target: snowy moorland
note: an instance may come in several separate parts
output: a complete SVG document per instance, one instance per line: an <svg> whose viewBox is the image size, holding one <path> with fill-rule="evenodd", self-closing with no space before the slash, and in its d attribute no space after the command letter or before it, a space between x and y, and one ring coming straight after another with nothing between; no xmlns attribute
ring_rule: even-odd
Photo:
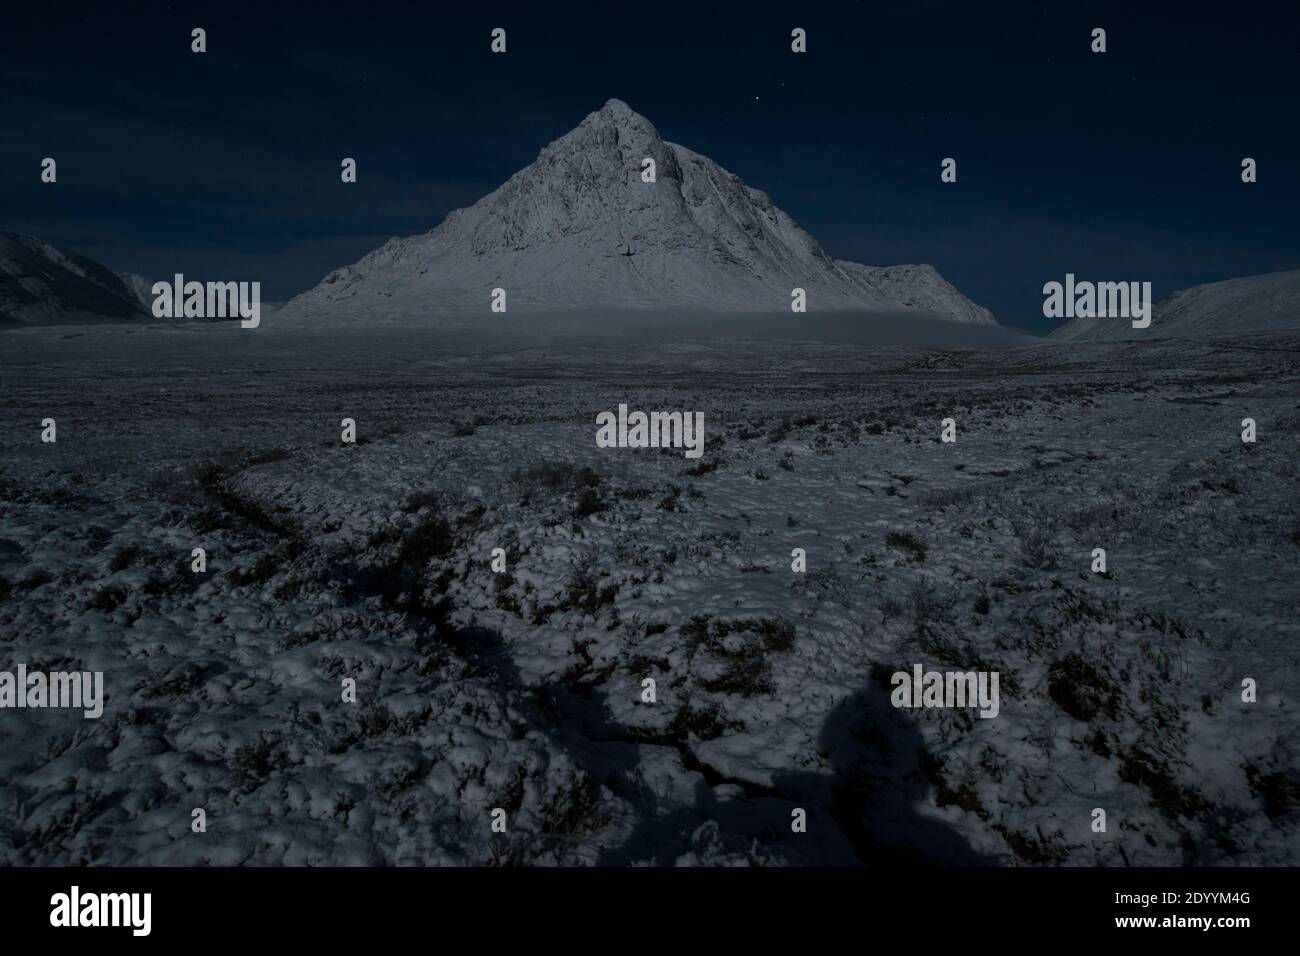
<svg viewBox="0 0 1300 956"><path fill-rule="evenodd" d="M107 702L100 720L53 709L0 710L0 864L890 864L904 862L1100 865L1300 863L1300 493L1300 336L962 350L668 337L651 347L525 342L472 349L435 331L313 334L150 326L7 331L0 347L0 639L4 668L104 671ZM595 447L595 415L619 405L704 412L706 453ZM894 709L888 675L918 665L1001 674L1001 711ZM957 420L958 441L939 442L944 417ZM357 443L340 442L342 418L356 420ZM1258 421L1258 442L1240 441L1244 417ZM44 418L57 420L57 444L40 442ZM1108 573L1090 571L1095 547L1107 549ZM807 550L807 572L791 572L793 548ZM507 832L492 833L491 809L506 810ZM807 833L791 832L793 809L807 811ZM1107 811L1107 833L1092 832L1093 808ZM1257 702L1242 702L1242 679L1258 682ZM194 547L208 553L205 573L190 571ZM504 574L488 565L495 547L508 555ZM356 679L357 702L342 701L343 679ZM193 809L205 809L207 832L191 831ZM657 701L642 702L644 679L656 681Z"/></svg>

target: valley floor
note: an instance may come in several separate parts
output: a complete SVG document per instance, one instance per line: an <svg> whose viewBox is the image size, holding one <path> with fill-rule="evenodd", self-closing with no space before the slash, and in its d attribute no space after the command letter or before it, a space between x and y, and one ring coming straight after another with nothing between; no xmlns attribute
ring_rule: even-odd
<svg viewBox="0 0 1300 956"><path fill-rule="evenodd" d="M58 710L0 710L0 864L890 864L910 862L1101 865L1300 863L1300 338L953 351L763 342L674 342L649 352L609 345L467 349L414 336L261 336L150 329L0 333L0 667L103 671L109 701L99 721ZM618 406L703 411L708 449L698 461L671 450L597 449L594 416ZM999 672L1000 714L891 707L889 674L925 668ZM356 419L358 443L340 443L342 418ZM939 442L941 419L956 419L958 441ZM40 442L45 417L57 420L57 444ZM191 550L205 548L207 572L191 573ZM1240 441L1245 417L1257 420L1258 442ZM1096 547L1106 548L1108 573L1090 571ZM492 808L506 810L507 832L492 833ZM791 572L794 548L806 549L807 572ZM191 832L192 809L202 807L208 832ZM505 549L506 573L489 568L493 548ZM356 704L342 701L343 679L356 679ZM807 811L807 833L791 832L795 809ZM1257 702L1242 702L1243 679L1258 683ZM1094 808L1106 810L1106 833L1093 832ZM644 679L655 680L656 703L642 702Z"/></svg>

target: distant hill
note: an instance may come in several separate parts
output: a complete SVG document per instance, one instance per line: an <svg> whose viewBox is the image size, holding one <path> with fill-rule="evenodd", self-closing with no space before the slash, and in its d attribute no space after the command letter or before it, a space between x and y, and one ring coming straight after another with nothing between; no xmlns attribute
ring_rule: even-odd
<svg viewBox="0 0 1300 956"><path fill-rule="evenodd" d="M1054 340L1096 341L1168 337L1212 336L1274 331L1300 328L1300 270L1230 279L1177 291L1154 305L1150 328L1134 329L1129 319L1111 318L1075 318L1052 332L1050 338Z"/></svg>
<svg viewBox="0 0 1300 956"><path fill-rule="evenodd" d="M16 326L66 324L84 324L149 320L151 313L139 290L144 280L137 276L123 277L93 260L25 234L0 232L0 325Z"/></svg>

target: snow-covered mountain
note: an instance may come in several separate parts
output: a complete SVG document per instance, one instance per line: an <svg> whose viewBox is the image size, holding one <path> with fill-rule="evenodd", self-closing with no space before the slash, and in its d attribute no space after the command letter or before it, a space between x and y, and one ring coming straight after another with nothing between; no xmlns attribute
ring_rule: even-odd
<svg viewBox="0 0 1300 956"><path fill-rule="evenodd" d="M933 266L926 264L914 264L879 267L866 266L842 260L836 260L837 265L853 276L867 283L892 302L911 308L930 312L955 320L979 324L996 325L996 320L989 310L974 303L941 276Z"/></svg>
<svg viewBox="0 0 1300 956"><path fill-rule="evenodd" d="M970 302L928 266L873 268L833 259L763 192L753 189L709 159L679 145L664 142L650 122L614 98L543 150L535 161L471 207L452 212L441 225L426 234L391 240L353 265L338 270L288 304L290 312L383 311L402 314L486 312L494 288L505 289L509 311L684 307L724 312L789 310L792 288L804 288L810 313L842 310L897 311L901 304L965 322L996 324L990 313ZM642 181L643 159L655 160L656 182Z"/></svg>
<svg viewBox="0 0 1300 956"><path fill-rule="evenodd" d="M92 260L25 234L0 232L0 325L85 324L145 320L152 316L138 293L138 286Z"/></svg>
<svg viewBox="0 0 1300 956"><path fill-rule="evenodd" d="M135 298L152 314L152 308L155 298L152 292L154 281L134 273L124 272L115 273Z"/></svg>
<svg viewBox="0 0 1300 956"><path fill-rule="evenodd" d="M1134 330L1129 319L1111 318L1075 318L1054 331L1050 338L1077 341L1095 341L1140 338L1229 335L1300 328L1300 269L1225 280L1174 292L1154 306L1150 328Z"/></svg>

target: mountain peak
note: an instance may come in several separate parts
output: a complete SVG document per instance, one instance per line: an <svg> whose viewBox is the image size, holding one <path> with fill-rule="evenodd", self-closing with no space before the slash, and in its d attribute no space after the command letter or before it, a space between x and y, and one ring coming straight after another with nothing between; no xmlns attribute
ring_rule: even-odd
<svg viewBox="0 0 1300 956"><path fill-rule="evenodd" d="M629 115L643 118L633 110L626 102L616 98L609 98L598 112L613 115Z"/></svg>
<svg viewBox="0 0 1300 956"><path fill-rule="evenodd" d="M611 98L574 128L542 149L535 162L469 208L453 212L428 234L392 241L294 300L294 308L377 305L398 313L472 312L484 309L493 288L507 290L509 310L690 307L706 311L789 312L793 289L804 289L810 311L903 309L898 296L884 293L873 270L854 271L833 259L764 193L749 186L708 158L662 139L653 125L620 99ZM949 295L970 306L953 288L927 275L894 276L894 287L923 282L929 291L923 309ZM953 318L993 322L986 313L954 308L941 311Z"/></svg>
<svg viewBox="0 0 1300 956"><path fill-rule="evenodd" d="M634 159L638 170L642 159L648 156L657 159L663 151L663 142L653 123L620 100L611 98L599 109L587 115L579 125L544 148L539 156L564 155L581 165L594 165L602 162L620 167Z"/></svg>
<svg viewBox="0 0 1300 956"><path fill-rule="evenodd" d="M628 127L639 126L654 131L654 127L647 118L633 110L627 103L616 98L611 98L599 109L589 114L578 127L594 125L621 127Z"/></svg>

